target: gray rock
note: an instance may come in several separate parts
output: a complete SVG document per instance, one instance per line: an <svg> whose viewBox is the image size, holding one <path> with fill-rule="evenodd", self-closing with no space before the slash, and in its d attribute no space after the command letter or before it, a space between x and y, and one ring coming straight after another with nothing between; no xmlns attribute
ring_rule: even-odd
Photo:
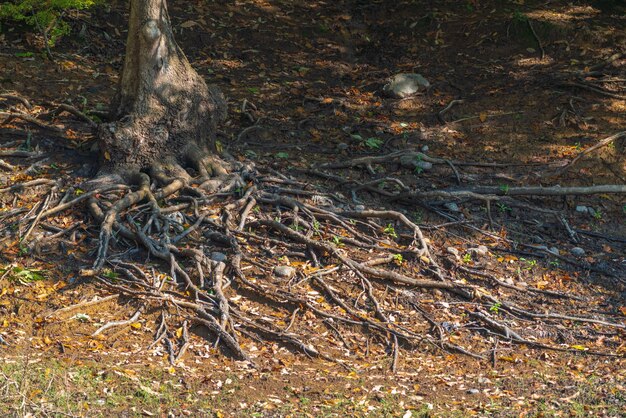
<svg viewBox="0 0 626 418"><path fill-rule="evenodd" d="M292 278L295 274L296 272L295 268L288 266L276 266L273 270L273 274L277 277L279 278L288 279Z"/></svg>
<svg viewBox="0 0 626 418"><path fill-rule="evenodd" d="M575 210L579 213L588 213L588 207L587 207L583 205L578 205Z"/></svg>
<svg viewBox="0 0 626 418"><path fill-rule="evenodd" d="M356 205L355 207L355 211L360 212L365 210L365 206L363 205Z"/></svg>
<svg viewBox="0 0 626 418"><path fill-rule="evenodd" d="M511 278L507 278L504 280L506 284L511 285L515 285L515 281Z"/></svg>
<svg viewBox="0 0 626 418"><path fill-rule="evenodd" d="M453 247L447 247L446 251L451 254L455 256L455 257L459 257L460 252L459 251L459 250Z"/></svg>
<svg viewBox="0 0 626 418"><path fill-rule="evenodd" d="M456 203L450 202L443 205L445 208L452 212L460 212L460 208L459 207Z"/></svg>
<svg viewBox="0 0 626 418"><path fill-rule="evenodd" d="M430 84L422 75L411 73L400 73L402 74L397 74L390 78L388 83L383 88L383 92L387 95L396 98L406 98L414 95L429 88Z"/></svg>
<svg viewBox="0 0 626 418"><path fill-rule="evenodd" d="M227 256L223 253L219 252L212 252L210 255L210 259L217 262L224 262L227 260Z"/></svg>
<svg viewBox="0 0 626 418"><path fill-rule="evenodd" d="M560 255L560 252L558 248L556 247L552 247L548 249L550 250L549 251L554 254L559 255Z"/></svg>
<svg viewBox="0 0 626 418"><path fill-rule="evenodd" d="M428 145L424 145L423 147L422 145L421 151L425 153L429 151L429 149Z"/></svg>
<svg viewBox="0 0 626 418"><path fill-rule="evenodd" d="M488 247L484 246L485 245L481 245L475 248L472 248L467 251L472 252L480 256L485 256L487 255L489 251Z"/></svg>
<svg viewBox="0 0 626 418"><path fill-rule="evenodd" d="M575 247L570 250L571 254L577 257L581 257L585 255L585 250L579 247Z"/></svg>
<svg viewBox="0 0 626 418"><path fill-rule="evenodd" d="M337 144L337 148L341 151L347 150L349 147L350 146L346 143L342 143L344 142Z"/></svg>
<svg viewBox="0 0 626 418"><path fill-rule="evenodd" d="M433 166L433 164L429 162L421 160L418 154L412 153L401 156L399 161L402 166L411 169L419 168L424 171L431 170Z"/></svg>
<svg viewBox="0 0 626 418"><path fill-rule="evenodd" d="M469 394L478 394L481 392L477 389L471 388L473 389L468 389L467 392Z"/></svg>

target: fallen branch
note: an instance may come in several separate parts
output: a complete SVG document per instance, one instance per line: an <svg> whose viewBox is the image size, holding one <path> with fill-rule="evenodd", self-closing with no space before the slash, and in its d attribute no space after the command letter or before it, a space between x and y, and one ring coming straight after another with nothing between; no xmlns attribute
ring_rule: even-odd
<svg viewBox="0 0 626 418"><path fill-rule="evenodd" d="M24 113L15 111L11 112L6 112L0 111L0 117L8 118L1 123L6 123L12 119L20 119L33 124L41 128L53 131L59 133L64 133L63 129L53 125L50 125L36 118Z"/></svg>
<svg viewBox="0 0 626 418"><path fill-rule="evenodd" d="M600 141L596 144L586 149L581 152L570 162L562 168L557 172L557 177L562 175L576 164L581 158L590 153L596 150L606 146L617 140L622 138L626 138L626 131L623 131L616 134L610 136Z"/></svg>
<svg viewBox="0 0 626 418"><path fill-rule="evenodd" d="M24 105L27 109L31 110L33 106L30 103L27 99L20 96L16 94L8 93L0 93L0 98L18 101Z"/></svg>
<svg viewBox="0 0 626 418"><path fill-rule="evenodd" d="M598 186L562 187L558 186L546 187L507 187L483 186L458 190L459 189L449 190L450 189L424 192L416 191L418 192L400 193L394 196L392 200L428 199L437 198L455 199L462 198L470 198L485 200L489 199L494 200L499 196L559 196L582 195L605 194L622 194L626 193L626 185L600 185Z"/></svg>
<svg viewBox="0 0 626 418"><path fill-rule="evenodd" d="M143 306L138 308L134 314L130 318L126 320L116 321L112 321L105 324L98 328L95 332L91 334L92 338L96 336L108 329L115 327L120 327L129 325L137 321L143 310Z"/></svg>

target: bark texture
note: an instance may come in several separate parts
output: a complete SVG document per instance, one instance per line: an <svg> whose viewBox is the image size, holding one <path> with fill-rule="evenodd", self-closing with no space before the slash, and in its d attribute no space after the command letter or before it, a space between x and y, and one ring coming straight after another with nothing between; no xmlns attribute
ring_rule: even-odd
<svg viewBox="0 0 626 418"><path fill-rule="evenodd" d="M187 165L199 169L202 174L206 174L206 161L215 149L214 141L217 125L225 116L226 107L224 97L216 87L209 87L192 67L174 38L165 0L132 0L125 61L118 91L111 105L112 122L101 126L99 134L100 145L106 171L119 172L133 172L149 170L155 166L161 167Z"/></svg>

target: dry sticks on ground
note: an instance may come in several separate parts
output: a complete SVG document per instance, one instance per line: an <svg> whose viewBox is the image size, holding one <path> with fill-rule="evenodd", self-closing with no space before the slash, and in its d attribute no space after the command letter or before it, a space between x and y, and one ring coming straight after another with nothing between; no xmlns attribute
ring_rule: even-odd
<svg viewBox="0 0 626 418"><path fill-rule="evenodd" d="M480 270L455 268L446 255L432 249L432 238L404 214L395 210L351 210L321 191L275 172L268 175L248 174L247 185L232 192L208 193L181 179L138 174L131 189L113 183L72 198L67 194L58 201L55 181L39 179L1 190L11 193L27 187L44 186L48 189L41 204L22 219L27 236L46 218L85 202L100 225L99 247L93 268L86 271L111 291L136 299L136 311L125 320L106 323L96 334L133 324L143 312L159 308L162 313L154 344L163 344L173 364L181 360L191 343L188 326L203 326L235 358L255 362L240 342L241 336L273 340L311 356L346 364L367 341L376 341L389 353L391 369L400 368L401 351L422 346L485 358L492 348L491 335L506 343L531 345L545 349L581 351L557 340L535 342L526 324L552 329L563 323L586 324L585 332L592 336L607 329L624 329L609 317L588 317L568 313L546 312L534 297L561 299L567 296L560 292L540 291L506 283L502 277L486 281ZM404 187L399 192L382 194L388 199L510 199L516 196L561 196L573 193L626 193L622 186L596 186L588 188L529 187L501 188L487 187L421 192ZM147 273L147 268L110 257L112 241L123 248L125 241L137 244L167 267L159 273ZM379 157L364 157L325 168L366 166L416 155L422 160L453 167L466 165L417 153L401 152ZM360 190L374 190L367 185L317 170L316 174ZM324 330L330 330L331 348L322 349ZM585 302L575 297L566 299L582 306ZM186 331L179 336L171 331L181 326ZM616 355L608 349L595 354ZM475 335L482 335L482 343L476 343ZM467 312L474 323L463 320ZM523 295L522 302L515 302L516 295ZM449 226L469 226L452 222ZM215 257L214 251L226 253Z"/></svg>
<svg viewBox="0 0 626 418"><path fill-rule="evenodd" d="M595 327L621 328L620 323L571 315L546 314L495 296L485 281L469 279L475 272L464 275L445 266L429 246L429 240L418 226L401 213L393 210L371 210L353 211L317 206L312 195L304 200L275 192L277 188L270 175L232 196L219 217L211 216L215 198L197 191L194 196L183 197L185 185L172 178L153 192L149 191L150 178L145 176L137 184L137 188L102 209L103 200L92 193L90 206L95 217L101 222L100 249L91 274L112 291L136 298L143 305L163 308L162 325L155 338L169 352L172 363L179 361L190 343L188 338L177 337L170 332L177 320L204 327L236 358L254 361L239 343L242 335L279 341L308 355L344 364L348 358L341 355L342 350L355 351L345 341L376 337L389 352L392 370L398 368L401 349L412 349L424 343L439 350L460 352L483 359L489 343L486 336L484 349L459 343L443 319L433 320L434 316L453 318L467 308L488 335L496 335L503 341L561 350L579 351L557 342L540 343L524 336L524 327L517 322L519 316L548 328L562 322L590 323ZM149 275L140 267L108 259L107 253L114 230L121 239L133 240L168 266L167 275ZM445 300L456 300L460 309L435 309L424 324L412 316L413 303L429 300L423 292L435 290L449 293ZM511 195L526 195L547 190L549 195L561 195L568 192L595 192L596 189L515 188ZM320 327L329 328L336 339L330 352L311 344L319 339ZM290 257L296 267L283 277L273 269L282 257ZM526 295L534 294L520 286L507 286L496 278L493 285ZM213 259L208 248L227 248L228 259ZM139 308L129 320L111 322L106 328L127 325L135 321L140 313ZM500 191L489 188L473 188L475 195L498 195ZM563 298L563 293L538 292L544 297ZM488 310L497 305L502 313L495 315ZM433 322L438 332L432 336L428 331ZM183 198L191 203L181 205L175 201ZM303 320L308 314L319 321ZM110 268L116 275L109 274L102 268ZM293 187L301 187L297 181L291 181ZM156 206L157 201L166 203L165 207ZM280 185L287 179L275 178ZM179 290L182 285L189 297Z"/></svg>

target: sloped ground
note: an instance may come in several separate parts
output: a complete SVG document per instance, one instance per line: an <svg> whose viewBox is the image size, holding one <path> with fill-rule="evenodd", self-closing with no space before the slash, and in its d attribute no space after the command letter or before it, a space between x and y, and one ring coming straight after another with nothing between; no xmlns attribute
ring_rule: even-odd
<svg viewBox="0 0 626 418"><path fill-rule="evenodd" d="M344 210L362 204L369 209L395 209L423 228L433 256L455 280L486 293L493 301L460 299L436 289L423 290L375 280L373 294L397 326L434 339L421 342L400 342L397 372L391 373L395 350L387 336L331 321L321 321L308 310L233 284L225 294L241 310L281 330L288 327L306 343L348 367L303 355L296 347L250 333L241 336L241 346L259 366L255 369L215 347L211 336L191 334L185 353L172 366L167 346L161 342L149 348L161 320L161 312L154 308L122 326L91 336L103 324L132 317L141 304L126 295L87 305L94 298L113 294L103 283L77 275L80 268L91 265L97 245L97 227L80 205L42 221L26 244L19 245L30 225L17 222L38 212L47 191L42 187L3 191L2 262L6 270L0 282L0 331L3 362L0 371L0 411L5 414L137 415L310 416L421 416L543 416L620 416L626 407L624 362L626 203L622 193L540 198L532 195L492 202L489 214L482 200L455 200L435 198L394 201L384 194L403 192L393 180L380 185L380 179L393 177L412 190L425 191L483 185L503 191L525 186L625 184L624 138L585 156L561 176L555 174L564 163L607 136L626 130L625 58L606 59L626 50L625 15L605 13L586 5L504 2L334 2L251 2L174 4L171 12L180 43L199 72L229 96L229 119L219 139L229 153L255 162L264 177L282 180L272 189L305 189L294 195L309 203L325 192ZM36 116L50 126L42 129L21 119L5 120L0 131L3 161L16 168L3 169L3 187L35 179L71 178L74 185L93 174L92 138L86 123L70 113L44 114L64 101L93 116L103 109L113 92L122 60L124 16L122 7L74 20L77 31L85 24L85 39L68 39L56 49L56 63L15 53L31 48L19 31L4 34L1 68L2 88L29 100L34 108L8 97L1 104ZM271 293L289 289L319 309L343 315L321 285L298 281L316 272L294 248L270 240L249 241L247 274ZM350 247L346 230L325 224L319 236L347 250L357 260L371 260L384 252L404 255L387 261L387 270L424 279L424 262L407 254L405 225L381 220L373 232L384 249ZM423 151L429 156L451 160L459 176L446 163L415 170L390 159L372 165L373 175L362 166L320 169L319 164L343 162L362 156L383 156L400 150ZM412 99L394 100L379 95L387 77L399 72L419 72L432 82L433 89ZM359 312L368 312L366 286L354 285L348 271L325 276L330 288ZM519 332L529 344L514 344L472 313L481 312ZM168 273L142 251L119 245L111 250L161 274ZM587 318L615 325L557 319L531 319L507 309L506 302L539 314ZM294 281L280 281L267 272L277 265L289 265L299 271ZM185 341L183 323L171 323L174 355ZM229 255L229 250L192 235L192 241ZM352 180L351 184L319 176L319 172ZM494 163L490 166L465 165L461 162ZM354 185L374 181L372 190ZM24 173L41 156L49 158ZM482 360L453 351L459 347ZM531 342L566 351L533 347ZM571 254L574 247L583 248L584 255ZM454 100L464 100L441 113ZM289 209L279 211L288 221Z"/></svg>

